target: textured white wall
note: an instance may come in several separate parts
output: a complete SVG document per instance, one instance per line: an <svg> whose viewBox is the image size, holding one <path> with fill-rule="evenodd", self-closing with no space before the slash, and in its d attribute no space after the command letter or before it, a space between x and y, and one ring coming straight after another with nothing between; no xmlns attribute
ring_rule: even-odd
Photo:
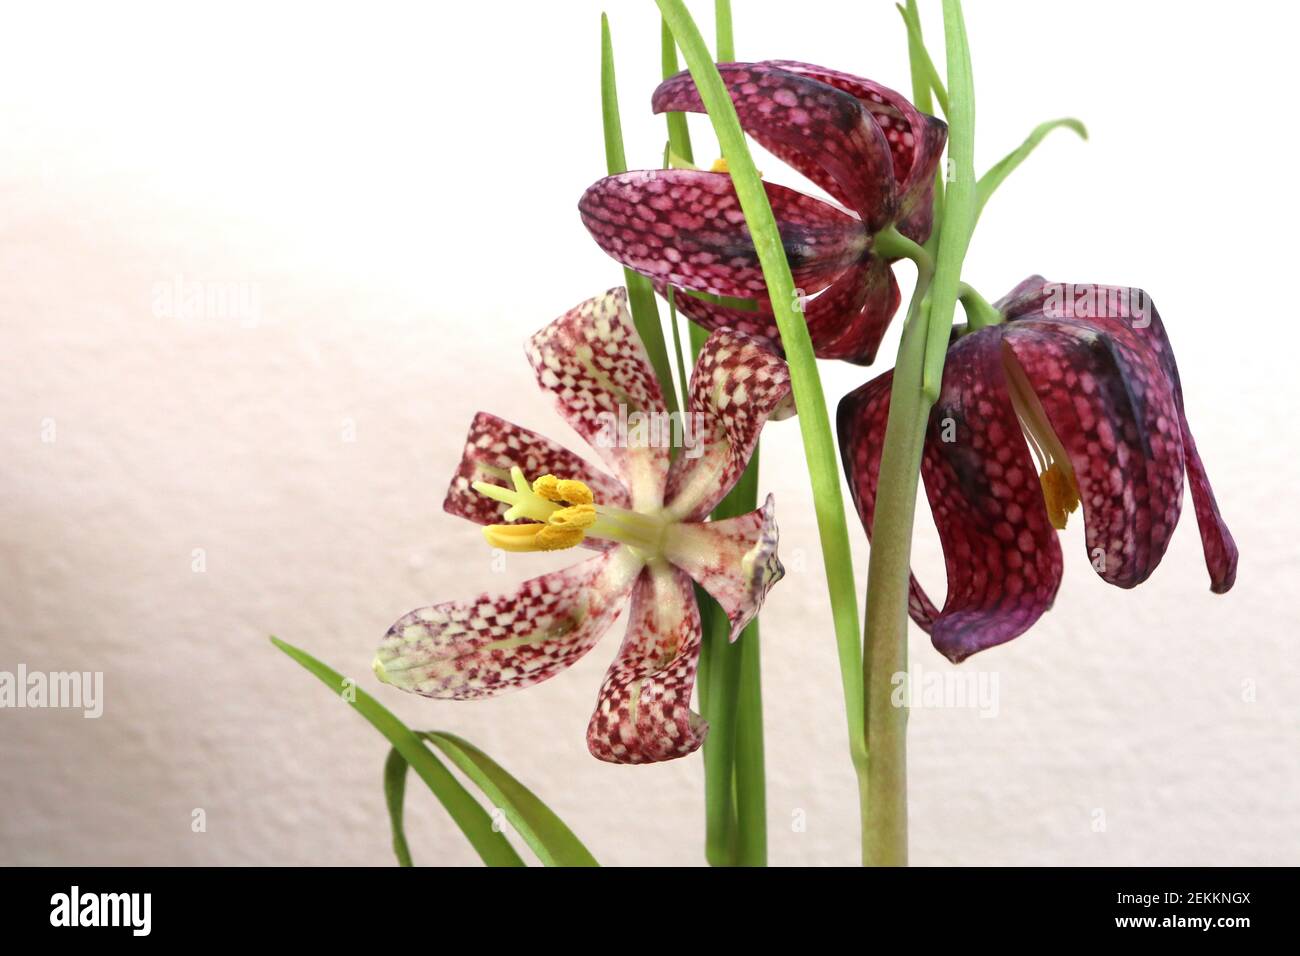
<svg viewBox="0 0 1300 956"><path fill-rule="evenodd" d="M568 306L618 281L618 270L589 243L573 206L602 169L597 92L598 3L510 4L510 15L455 22L454 6L423 20L418 8L270 10L226 4L197 15L170 6L9 11L0 41L0 349L0 670L103 670L107 700L102 720L64 711L0 710L0 863L387 863L391 859L379 776L387 746L355 714L266 643L273 631L351 674L412 725L450 729L475 741L543 795L606 863L699 863L702 837L701 761L622 769L588 757L582 733L617 633L554 682L478 705L417 700L376 684L367 664L388 623L413 606L511 584L565 558L522 556L494 574L477 529L442 514L439 503L470 417L481 407L565 440L576 440L536 396L520 342ZM1296 25L1281 5L968 3L979 95L979 165L991 164L1043 118L1078 114L1094 132L1086 146L1059 132L1003 189L977 234L966 277L992 298L1032 271L1064 280L1141 284L1155 296L1179 352L1191 421L1242 556L1238 588L1225 598L1209 594L1190 506L1159 572L1133 593L1106 587L1089 571L1077 519L1066 533L1067 575L1055 609L1027 636L963 665L999 676L999 714L920 709L910 723L914 860L919 863L1300 863L1300 665L1297 657L1294 360L1293 126L1280 104L1294 87L1287 41ZM776 493L789 577L772 593L763 621L772 861L784 864L846 864L856 860L855 804L821 564L794 422L767 431L763 485ZM890 3L757 3L739 0L736 19L742 57L801 57L907 86L902 30ZM630 157L653 166L664 134L646 107L657 69L658 26L648 2L611 4ZM245 283L259 294L259 322L155 315L154 288L176 280ZM417 863L469 863L475 858L431 798L414 784L408 816ZM932 529L918 544L918 564L937 588L938 552ZM826 367L832 401L863 379L859 369ZM937 673L949 666L914 634L912 664ZM865 579L867 545L854 528L856 570ZM207 833L191 833L192 809L206 810ZM191 571L194 548L206 551L206 573ZM798 181L768 157L771 178Z"/></svg>

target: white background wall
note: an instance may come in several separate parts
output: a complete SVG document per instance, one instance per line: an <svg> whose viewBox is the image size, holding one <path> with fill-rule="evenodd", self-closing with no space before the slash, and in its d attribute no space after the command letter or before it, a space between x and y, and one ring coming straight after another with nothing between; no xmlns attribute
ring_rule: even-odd
<svg viewBox="0 0 1300 956"><path fill-rule="evenodd" d="M103 670L107 701L102 720L59 711L0 710L0 863L390 863L380 776L386 745L363 721L266 642L273 631L352 675L412 725L450 729L478 743L547 799L605 863L700 863L703 823L700 759L635 769L604 765L587 756L582 735L617 632L563 677L526 692L478 704L424 701L376 684L367 665L388 623L414 606L507 586L567 558L522 556L497 575L477 530L439 510L467 423L480 407L574 442L532 387L521 340L572 304L619 281L619 270L587 240L574 203L603 170L597 81L599 3L286 7L281 5L17 6L6 10L0 50L0 670ZM1190 506L1156 576L1132 593L1107 587L1089 570L1077 518L1065 534L1067 575L1055 609L1025 637L963 665L999 676L1000 713L920 709L911 719L912 854L918 864L1300 863L1295 466L1294 20L1284 4L967 3L979 98L978 166L989 166L1042 119L1075 114L1090 125L1091 143L1057 132L1001 191L980 225L965 276L992 299L1026 275L1140 285L1155 296L1178 351L1192 424L1242 555L1238 586L1228 597L1210 595ZM767 431L762 485L776 494L788 575L763 616L772 862L847 865L857 858L856 808L823 575L795 423ZM891 3L736 2L739 56L810 59L907 89L904 31ZM647 108L658 70L658 22L650 1L610 3L630 159L656 166L664 129ZM247 283L260 294L259 322L155 316L154 288L176 280ZM408 816L417 863L471 863L476 859L430 796L413 783ZM939 591L937 543L930 527L918 543L918 564ZM831 401L864 379L861 369L825 367ZM916 632L911 661L928 672L949 667ZM771 180L800 182L770 156L760 164ZM940 49L937 3L924 3L931 44ZM865 581L867 545L854 527L856 574ZM697 156L709 160L707 125L698 125ZM206 810L207 832L191 833L193 809ZM190 570L194 548L206 550L206 573ZM708 35L712 5L695 3Z"/></svg>

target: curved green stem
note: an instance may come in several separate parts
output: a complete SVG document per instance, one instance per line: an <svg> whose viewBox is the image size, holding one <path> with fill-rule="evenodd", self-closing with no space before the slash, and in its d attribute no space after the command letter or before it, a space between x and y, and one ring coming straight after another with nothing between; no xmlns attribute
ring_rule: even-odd
<svg viewBox="0 0 1300 956"><path fill-rule="evenodd" d="M960 282L959 287L959 293L958 298L967 317L971 331L999 324L1005 321L1005 316L980 295L976 290L965 282Z"/></svg>
<svg viewBox="0 0 1300 956"><path fill-rule="evenodd" d="M906 258L912 260L921 271L932 271L934 263L931 254L922 246L900 233L895 225L890 225L874 235L872 241L874 251L880 256L887 259L897 259Z"/></svg>

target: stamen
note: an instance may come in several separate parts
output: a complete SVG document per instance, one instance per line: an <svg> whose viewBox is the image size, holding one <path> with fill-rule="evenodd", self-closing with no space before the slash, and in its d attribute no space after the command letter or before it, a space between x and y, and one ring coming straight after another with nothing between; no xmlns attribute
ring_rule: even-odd
<svg viewBox="0 0 1300 956"><path fill-rule="evenodd" d="M513 489L481 481L474 482L472 487L484 496L509 506L502 516L509 522L524 519L524 523L490 525L484 529L485 538L494 547L513 552L559 550L576 546L588 536L619 542L649 554L658 553L667 521L662 517L596 503L591 489L584 482L546 474L529 483L519 467L510 470Z"/></svg>
<svg viewBox="0 0 1300 956"><path fill-rule="evenodd" d="M1055 462L1039 477L1049 518L1054 528L1061 530L1066 529L1068 517L1079 505L1078 491L1073 478L1066 473L1059 462Z"/></svg>
<svg viewBox="0 0 1300 956"><path fill-rule="evenodd" d="M1068 517L1079 505L1079 494L1076 477L1069 457L1051 425L1038 398L1010 347L1004 341L1002 345L1004 370L1013 407L1028 445L1038 465L1045 506L1052 526L1058 530L1066 529Z"/></svg>

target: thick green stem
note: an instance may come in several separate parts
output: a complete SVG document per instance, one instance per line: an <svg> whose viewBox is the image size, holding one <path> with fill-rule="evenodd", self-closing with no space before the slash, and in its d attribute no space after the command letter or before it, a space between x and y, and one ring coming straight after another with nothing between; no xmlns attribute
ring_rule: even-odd
<svg viewBox="0 0 1300 956"><path fill-rule="evenodd" d="M867 700L868 781L862 849L865 865L905 865L907 861L906 708L893 706L892 695L897 676L906 672L910 556L921 455L930 408L938 393L960 285L961 266L977 214L973 163L974 95L968 48L959 0L944 0L944 12L950 112L949 157L953 175L947 192L932 284L922 267L904 330L891 388L891 400L878 478L866 605L864 676Z"/></svg>

